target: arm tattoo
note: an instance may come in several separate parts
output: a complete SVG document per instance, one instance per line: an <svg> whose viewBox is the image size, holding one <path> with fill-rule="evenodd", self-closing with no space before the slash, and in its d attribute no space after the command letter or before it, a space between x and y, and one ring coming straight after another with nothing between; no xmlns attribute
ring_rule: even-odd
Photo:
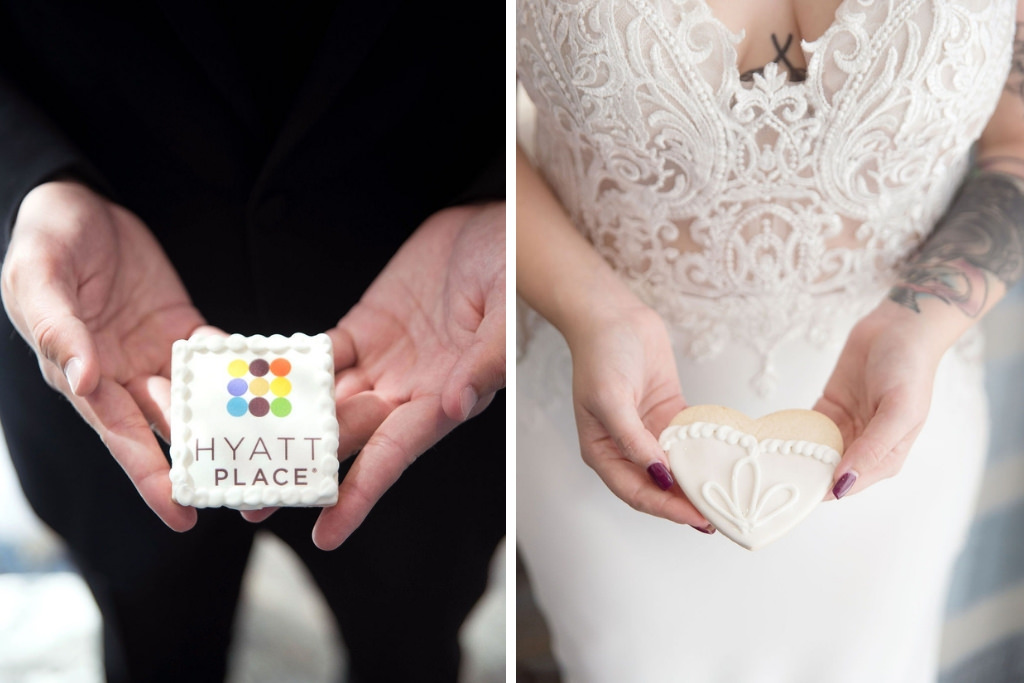
<svg viewBox="0 0 1024 683"><path fill-rule="evenodd" d="M980 172L967 181L951 208L921 249L901 270L901 281L891 290L888 298L919 313L918 298L932 296L957 307L967 316L976 317L984 310L988 300L990 278L994 277L1009 287L1024 274L1024 179L1009 174L996 172Z"/></svg>
<svg viewBox="0 0 1024 683"><path fill-rule="evenodd" d="M772 33L770 38L777 54L771 62L780 63L789 71L791 81L802 81L806 80L806 69L798 67L792 64L787 56L788 51L793 42L793 35L788 33L785 45L780 45L777 35ZM763 66L743 73L740 77L741 81L752 81L754 74L763 74Z"/></svg>

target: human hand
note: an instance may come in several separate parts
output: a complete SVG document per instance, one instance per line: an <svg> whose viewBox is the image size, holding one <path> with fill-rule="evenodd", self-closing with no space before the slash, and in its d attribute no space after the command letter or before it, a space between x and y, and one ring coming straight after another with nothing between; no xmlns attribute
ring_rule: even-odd
<svg viewBox="0 0 1024 683"><path fill-rule="evenodd" d="M361 523L372 507L415 459L459 424L482 411L505 382L505 236L504 203L447 209L431 216L407 240L353 308L329 332L334 346L337 412L340 430L339 458L361 450L340 486L338 504L321 512L312 536L319 548L332 549L340 545ZM273 508L243 513L249 521L261 521L273 512Z"/></svg>
<svg viewBox="0 0 1024 683"><path fill-rule="evenodd" d="M169 467L150 425L168 435L165 411L169 405L170 348L174 340L190 336L203 322L168 259L147 227L133 214L76 182L47 182L33 189L22 201L0 277L3 304L13 324L36 353L43 376L51 386L65 395L101 438L151 509L172 529L184 532L196 523L196 510L172 501Z"/></svg>
<svg viewBox="0 0 1024 683"><path fill-rule="evenodd" d="M839 427L846 445L845 453L835 471L831 496L837 498L860 491L899 472L914 441L922 429L929 410L935 373L944 349L929 332L924 320L912 311L887 300L853 328L821 398L814 408L831 418Z"/></svg>
<svg viewBox="0 0 1024 683"><path fill-rule="evenodd" d="M686 405L680 389L674 358L664 323L653 310L639 304L624 308L608 308L586 318L586 322L568 331L566 337L572 352L574 406L582 457L597 473L613 493L637 510L711 533L715 530L689 501L671 477L657 436Z"/></svg>

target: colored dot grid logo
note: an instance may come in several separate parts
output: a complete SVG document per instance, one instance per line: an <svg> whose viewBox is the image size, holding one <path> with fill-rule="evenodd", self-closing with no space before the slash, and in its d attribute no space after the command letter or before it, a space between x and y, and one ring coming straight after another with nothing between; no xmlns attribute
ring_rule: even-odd
<svg viewBox="0 0 1024 683"><path fill-rule="evenodd" d="M232 378L227 385L228 393L232 396L227 403L227 410L230 415L240 417L248 413L256 417L262 417L270 413L278 417L284 417L290 414L293 406L286 397L291 391L291 382L286 378L292 368L290 362L284 358L278 358L269 363L261 357L249 362L239 359L232 360L228 366L228 373Z"/></svg>

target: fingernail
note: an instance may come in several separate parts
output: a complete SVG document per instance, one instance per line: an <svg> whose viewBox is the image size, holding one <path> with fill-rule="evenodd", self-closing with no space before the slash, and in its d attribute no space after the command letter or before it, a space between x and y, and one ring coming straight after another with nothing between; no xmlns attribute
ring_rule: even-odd
<svg viewBox="0 0 1024 683"><path fill-rule="evenodd" d="M472 411L475 407L478 401L478 395L474 388L468 385L462 392L460 398L460 407L462 414L462 419L464 420L468 419Z"/></svg>
<svg viewBox="0 0 1024 683"><path fill-rule="evenodd" d="M691 526L696 530L702 533L710 535L716 533L716 527L710 523L703 527Z"/></svg>
<svg viewBox="0 0 1024 683"><path fill-rule="evenodd" d="M841 476L837 481L832 490L832 492L836 499L842 498L853 486L857 479L857 474L851 471L848 471Z"/></svg>
<svg viewBox="0 0 1024 683"><path fill-rule="evenodd" d="M152 432L165 443L169 445L170 441L162 432L156 423L150 423L149 427Z"/></svg>
<svg viewBox="0 0 1024 683"><path fill-rule="evenodd" d="M64 374L73 393L77 395L82 371L82 361L76 357L72 357L67 363L64 368Z"/></svg>
<svg viewBox="0 0 1024 683"><path fill-rule="evenodd" d="M648 466L647 471L650 477L659 488L663 490L667 490L671 488L674 481L667 467L662 463L657 461Z"/></svg>

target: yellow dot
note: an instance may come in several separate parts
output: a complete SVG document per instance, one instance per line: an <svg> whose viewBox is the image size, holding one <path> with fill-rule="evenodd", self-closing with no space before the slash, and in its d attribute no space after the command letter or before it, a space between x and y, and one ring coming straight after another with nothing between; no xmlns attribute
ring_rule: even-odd
<svg viewBox="0 0 1024 683"><path fill-rule="evenodd" d="M249 391L256 396L262 396L266 394L270 386L267 380L261 377L255 378L249 383Z"/></svg>
<svg viewBox="0 0 1024 683"><path fill-rule="evenodd" d="M286 396L291 390L291 384L289 380L283 377L277 377L270 383L270 388L273 393L278 396Z"/></svg>
<svg viewBox="0 0 1024 683"><path fill-rule="evenodd" d="M228 368L229 374L234 377L241 377L248 372L248 364L245 360L237 359L230 362Z"/></svg>

